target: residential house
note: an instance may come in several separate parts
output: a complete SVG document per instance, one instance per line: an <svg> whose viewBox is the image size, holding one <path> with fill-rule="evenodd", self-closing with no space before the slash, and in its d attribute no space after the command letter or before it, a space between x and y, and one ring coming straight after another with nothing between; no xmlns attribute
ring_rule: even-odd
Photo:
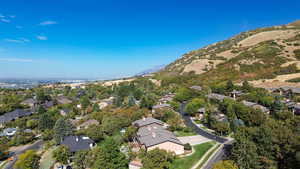
<svg viewBox="0 0 300 169"><path fill-rule="evenodd" d="M184 146L178 138L171 132L165 129L165 126L163 122L159 120L152 118L143 118L145 119L138 120L133 123L133 125L137 126L138 130L135 139L134 139L137 144L142 148L143 148L148 151L152 150L156 148L162 149L171 152L175 153L177 155L183 154L184 152Z"/></svg>
<svg viewBox="0 0 300 169"><path fill-rule="evenodd" d="M206 111L207 110L203 107L204 108L199 108L197 112L194 114L196 114L196 118L201 119L203 118Z"/></svg>
<svg viewBox="0 0 300 169"><path fill-rule="evenodd" d="M21 102L22 105L25 105L30 107L31 108L35 107L37 105L37 101L35 100L36 99L31 98L27 99Z"/></svg>
<svg viewBox="0 0 300 169"><path fill-rule="evenodd" d="M64 96L58 96L56 99L58 104L71 104L73 101L68 98Z"/></svg>
<svg viewBox="0 0 300 169"><path fill-rule="evenodd" d="M129 164L129 169L139 169L143 167L142 161L139 159L136 159L132 160Z"/></svg>
<svg viewBox="0 0 300 169"><path fill-rule="evenodd" d="M289 110L295 115L300 115L300 103L298 103L291 101L288 100L283 102L288 108L288 110Z"/></svg>
<svg viewBox="0 0 300 169"><path fill-rule="evenodd" d="M296 87L292 87L286 86L285 87L275 88L271 88L268 90L274 93L276 93L280 95L286 96L286 97L292 94L296 95L300 95L300 88Z"/></svg>
<svg viewBox="0 0 300 169"><path fill-rule="evenodd" d="M236 90L234 89L230 94L233 99L236 100L236 98L242 96L244 93L241 91Z"/></svg>
<svg viewBox="0 0 300 169"><path fill-rule="evenodd" d="M4 127L3 126L4 123L12 121L25 116L28 116L33 114L33 111L29 110L19 109L17 109L11 112L5 113L5 114L0 116L0 126Z"/></svg>
<svg viewBox="0 0 300 169"><path fill-rule="evenodd" d="M172 101L175 96L175 94L171 93L168 94L159 99L159 104L165 104L171 101Z"/></svg>
<svg viewBox="0 0 300 169"><path fill-rule="evenodd" d="M207 98L214 100L220 101L221 102L225 99L234 99L231 97L227 96L215 93L212 93L207 95L206 94Z"/></svg>
<svg viewBox="0 0 300 169"><path fill-rule="evenodd" d="M84 150L88 150L94 147L95 146L95 142L88 137L82 136L66 136L61 143L61 145L66 146L72 154L78 151Z"/></svg>
<svg viewBox="0 0 300 169"><path fill-rule="evenodd" d="M61 115L64 116L68 115L68 113L72 112L68 109L64 108L65 109L61 109L60 112Z"/></svg>
<svg viewBox="0 0 300 169"><path fill-rule="evenodd" d="M14 136L17 131L17 129L15 128L7 128L3 130L1 134L0 132L0 136L10 137Z"/></svg>
<svg viewBox="0 0 300 169"><path fill-rule="evenodd" d="M46 101L42 106L46 109L48 109L54 106L54 102L52 101Z"/></svg>
<svg viewBox="0 0 300 169"><path fill-rule="evenodd" d="M264 106L258 104L253 102L245 101L245 100L241 102L245 105L245 106L260 110L265 113L269 114L270 112L270 110Z"/></svg>
<svg viewBox="0 0 300 169"><path fill-rule="evenodd" d="M88 120L83 123L77 127L77 130L83 129L87 129L89 126L94 125L99 125L99 122L97 120L93 119L89 120Z"/></svg>

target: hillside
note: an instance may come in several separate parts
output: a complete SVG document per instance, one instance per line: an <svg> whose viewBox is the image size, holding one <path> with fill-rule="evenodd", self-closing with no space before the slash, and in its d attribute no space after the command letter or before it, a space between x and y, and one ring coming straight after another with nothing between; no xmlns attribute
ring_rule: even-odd
<svg viewBox="0 0 300 169"><path fill-rule="evenodd" d="M286 25L285 25L262 28L241 33L231 38L185 54L179 59L165 67L165 68L157 74L161 77L177 76L193 72L196 74L196 80L194 77L193 81L200 83L221 82L230 79L239 82L243 80L248 80L271 79L276 78L276 76L285 74L298 73L300 69L300 20Z"/></svg>

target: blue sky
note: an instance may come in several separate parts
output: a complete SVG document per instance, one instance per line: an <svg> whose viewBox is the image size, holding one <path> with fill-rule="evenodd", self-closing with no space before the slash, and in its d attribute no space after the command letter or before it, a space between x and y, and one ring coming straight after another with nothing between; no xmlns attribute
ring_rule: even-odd
<svg viewBox="0 0 300 169"><path fill-rule="evenodd" d="M233 0L220 1L188 0L59 0L2 0L0 7L0 78L14 77L21 78L83 78L106 78L128 76L156 66L169 63L180 57L184 53L227 38L240 32L259 27L284 24L300 18L300 0L253 0L249 1Z"/></svg>

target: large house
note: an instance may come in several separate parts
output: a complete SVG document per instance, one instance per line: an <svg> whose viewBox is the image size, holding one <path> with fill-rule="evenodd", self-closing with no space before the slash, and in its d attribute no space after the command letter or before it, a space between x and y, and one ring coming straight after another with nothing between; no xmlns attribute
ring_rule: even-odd
<svg viewBox="0 0 300 169"><path fill-rule="evenodd" d="M292 87L286 86L285 87L273 88L269 88L268 90L274 93L276 93L280 95L287 96L292 95L290 94L300 95L300 88L296 87Z"/></svg>
<svg viewBox="0 0 300 169"><path fill-rule="evenodd" d="M207 96L209 99L216 100L221 102L225 99L234 99L234 98L227 96L215 93L210 93L212 94L208 94Z"/></svg>
<svg viewBox="0 0 300 169"><path fill-rule="evenodd" d="M72 154L78 151L84 150L88 150L94 147L95 146L95 142L88 137L82 136L66 136L61 143L61 145L66 146Z"/></svg>
<svg viewBox="0 0 300 169"><path fill-rule="evenodd" d="M264 106L258 104L253 102L245 101L245 100L241 102L245 105L245 106L260 110L265 113L269 114L270 112L270 110Z"/></svg>
<svg viewBox="0 0 300 169"><path fill-rule="evenodd" d="M34 112L30 110L17 109L11 112L5 113L5 114L0 116L0 127L3 127L3 124L17 119L22 117L32 115Z"/></svg>
<svg viewBox="0 0 300 169"><path fill-rule="evenodd" d="M33 99L34 98L31 98L27 99L20 103L22 104L30 107L31 108L35 107L37 104L38 103L37 100Z"/></svg>
<svg viewBox="0 0 300 169"><path fill-rule="evenodd" d="M156 148L162 149L167 151L175 153L177 155L183 154L184 152L184 146L178 138L171 132L167 130L166 131L166 126L162 121L149 117L148 118L144 118L140 120L133 122L134 127L135 126L139 128L136 134L135 140L141 148L143 148L147 150L148 151L152 150Z"/></svg>

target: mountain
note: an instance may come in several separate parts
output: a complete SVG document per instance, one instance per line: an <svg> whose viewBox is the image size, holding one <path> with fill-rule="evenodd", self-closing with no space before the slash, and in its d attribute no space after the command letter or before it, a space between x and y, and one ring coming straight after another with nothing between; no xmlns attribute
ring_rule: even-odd
<svg viewBox="0 0 300 169"><path fill-rule="evenodd" d="M284 25L262 28L241 33L226 40L218 42L197 50L195 50L185 54L179 59L168 65L157 74L161 77L179 76L189 73L195 73L197 78L192 80L204 83L221 82L230 79L238 82L246 80L273 79L280 75L295 73L300 72L300 20Z"/></svg>
<svg viewBox="0 0 300 169"><path fill-rule="evenodd" d="M136 74L136 76L141 76L153 73L157 72L161 70L166 66L164 65L156 65L158 66L154 66L153 68L148 69Z"/></svg>

